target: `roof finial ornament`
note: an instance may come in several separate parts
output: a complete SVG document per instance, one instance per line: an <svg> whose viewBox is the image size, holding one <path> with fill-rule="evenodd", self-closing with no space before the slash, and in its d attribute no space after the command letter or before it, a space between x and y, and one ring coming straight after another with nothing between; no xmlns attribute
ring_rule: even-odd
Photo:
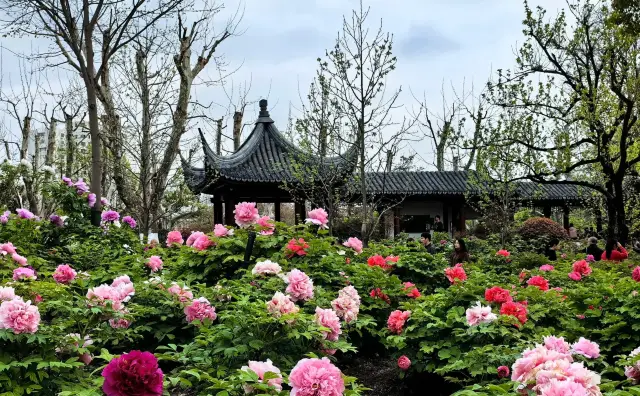
<svg viewBox="0 0 640 396"><path fill-rule="evenodd" d="M269 117L270 115L267 109L268 105L268 101L265 99L263 99L259 101L260 110L259 117Z"/></svg>

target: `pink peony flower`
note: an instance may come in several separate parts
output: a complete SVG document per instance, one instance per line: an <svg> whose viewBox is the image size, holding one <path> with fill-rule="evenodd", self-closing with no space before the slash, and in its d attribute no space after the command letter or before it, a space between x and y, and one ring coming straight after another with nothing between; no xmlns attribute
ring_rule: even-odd
<svg viewBox="0 0 640 396"><path fill-rule="evenodd" d="M549 288L548 280L541 276L532 276L527 282L528 286L533 286L538 288L542 291L546 291L550 289Z"/></svg>
<svg viewBox="0 0 640 396"><path fill-rule="evenodd" d="M113 359L112 359L102 372L102 376L104 377L103 390L107 396L129 396L133 395L146 396L161 396L163 393L163 371L158 367L158 362L154 355L148 352L143 352L135 350Z"/></svg>
<svg viewBox="0 0 640 396"><path fill-rule="evenodd" d="M80 195L89 192L89 188L82 178L79 178L73 185L76 189L77 194Z"/></svg>
<svg viewBox="0 0 640 396"><path fill-rule="evenodd" d="M158 256L150 256L146 264L146 266L150 268L152 272L156 272L162 269L163 267L163 263L160 257Z"/></svg>
<svg viewBox="0 0 640 396"><path fill-rule="evenodd" d="M302 237L297 240L292 238L288 243L285 249L285 252L288 258L291 258L295 256L303 256L307 254L307 250L309 246Z"/></svg>
<svg viewBox="0 0 640 396"><path fill-rule="evenodd" d="M299 312L299 308L291 301L290 297L280 292L276 292L270 301L267 302L267 310L275 317L279 317L286 314L295 313Z"/></svg>
<svg viewBox="0 0 640 396"><path fill-rule="evenodd" d="M282 378L280 370L276 367L275 367L270 359L265 362L253 361L249 361L247 366L240 367L242 371L252 371L259 377L260 381L264 383L264 377L267 372L277 375L277 378L268 379L267 384L272 387L279 391L283 390L282 389ZM245 386L245 393L252 393L253 389L249 386Z"/></svg>
<svg viewBox="0 0 640 396"><path fill-rule="evenodd" d="M512 298L509 291L499 287L495 286L485 290L485 300L488 302L495 302L500 304L512 301Z"/></svg>
<svg viewBox="0 0 640 396"><path fill-rule="evenodd" d="M580 384L575 382L574 378L560 379L555 378L550 380L548 384L547 384L541 389L539 394L543 396L589 396L586 389Z"/></svg>
<svg viewBox="0 0 640 396"><path fill-rule="evenodd" d="M587 276L591 274L592 270L586 260L581 260L573 263L572 267L573 271L578 273L583 276Z"/></svg>
<svg viewBox="0 0 640 396"><path fill-rule="evenodd" d="M275 225L268 216L263 216L258 219L257 223L262 229L260 232L261 235L271 235L273 234L275 229Z"/></svg>
<svg viewBox="0 0 640 396"><path fill-rule="evenodd" d="M340 320L335 312L331 309L323 309L319 307L316 307L315 314L315 323L322 327L328 328L331 331L323 331L323 337L331 341L337 341L341 333L342 333L341 329Z"/></svg>
<svg viewBox="0 0 640 396"><path fill-rule="evenodd" d="M21 299L15 298L8 301L3 301L0 305L0 329L12 330L14 334L31 333L35 333L38 329L40 321L40 314L37 307L33 305L32 306L30 301L25 302Z"/></svg>
<svg viewBox="0 0 640 396"><path fill-rule="evenodd" d="M195 300L189 305L184 308L184 312L186 316L187 322L191 323L196 320L198 320L202 322L206 319L213 321L218 317L215 311L215 307L211 306L209 301L205 297L201 297Z"/></svg>
<svg viewBox="0 0 640 396"><path fill-rule="evenodd" d="M49 217L50 222L55 226L58 227L63 227L64 225L64 220L59 215L55 214L51 214Z"/></svg>
<svg viewBox="0 0 640 396"><path fill-rule="evenodd" d="M509 377L510 371L509 367L505 366L499 366L497 369L497 373L499 378L505 378Z"/></svg>
<svg viewBox="0 0 640 396"><path fill-rule="evenodd" d="M103 207L108 206L110 205L109 201L106 198L102 197L101 200L101 204Z"/></svg>
<svg viewBox="0 0 640 396"><path fill-rule="evenodd" d="M409 369L411 365L411 361L410 360L407 356L403 355L398 359L398 361L397 363L399 368L405 371Z"/></svg>
<svg viewBox="0 0 640 396"><path fill-rule="evenodd" d="M363 244L362 241L357 238L353 237L349 237L347 241L343 243L343 246L351 248L358 254L362 253L363 248Z"/></svg>
<svg viewBox="0 0 640 396"><path fill-rule="evenodd" d="M572 272L568 274L568 276L569 278L575 281L580 281L582 277L580 273L578 272Z"/></svg>
<svg viewBox="0 0 640 396"><path fill-rule="evenodd" d="M91 208L93 208L96 202L97 198L96 199L96 194L92 193L91 193L87 195L88 206Z"/></svg>
<svg viewBox="0 0 640 396"><path fill-rule="evenodd" d="M570 354L570 345L565 341L563 337L548 336L544 338L544 346L549 350L555 351L564 354Z"/></svg>
<svg viewBox="0 0 640 396"><path fill-rule="evenodd" d="M634 365L625 367L625 376L635 384L638 384L640 381L640 362L636 361ZM629 355L629 357L636 357L640 352L640 348L635 348Z"/></svg>
<svg viewBox="0 0 640 396"><path fill-rule="evenodd" d="M403 292L405 292L408 297L413 298L419 298L421 295L420 291L416 288L414 283L409 282L404 282L403 285Z"/></svg>
<svg viewBox="0 0 640 396"><path fill-rule="evenodd" d="M15 291L13 287L1 287L0 285L0 302L12 300L19 297L16 296Z"/></svg>
<svg viewBox="0 0 640 396"><path fill-rule="evenodd" d="M26 266L27 264L27 258L24 257L16 253L14 253L12 254L12 258L18 265L22 266Z"/></svg>
<svg viewBox="0 0 640 396"><path fill-rule="evenodd" d="M101 306L106 306L107 302L110 302L114 310L118 310L122 309L122 301L120 293L117 289L111 286L104 284L90 289L89 289L87 293L86 298L92 303L97 304Z"/></svg>
<svg viewBox="0 0 640 396"><path fill-rule="evenodd" d="M572 345L572 352L586 357L594 359L599 357L600 355L599 345L596 343L588 340L583 337L580 337L579 341Z"/></svg>
<svg viewBox="0 0 640 396"><path fill-rule="evenodd" d="M121 301L127 302L135 293L135 288L128 275L122 275L122 276L115 278L111 285L111 287L115 290L119 297Z"/></svg>
<svg viewBox="0 0 640 396"><path fill-rule="evenodd" d="M245 228L254 224L258 221L259 217L258 210L255 202L243 202L238 204L237 204L234 211L236 224L240 227Z"/></svg>
<svg viewBox="0 0 640 396"><path fill-rule="evenodd" d="M518 321L522 324L526 323L527 319L527 310L526 306L520 303L511 301L509 302L503 303L500 310L500 314L503 315L513 316L518 319Z"/></svg>
<svg viewBox="0 0 640 396"><path fill-rule="evenodd" d="M567 258L567 254L566 253L562 253L561 256L562 259L566 259Z"/></svg>
<svg viewBox="0 0 640 396"><path fill-rule="evenodd" d="M128 225L130 228L135 229L137 225L137 223L135 219L133 217L129 216L125 216L121 219L123 223Z"/></svg>
<svg viewBox="0 0 640 396"><path fill-rule="evenodd" d="M328 215L325 210L321 208L317 208L308 212L308 218L304 221L309 224L310 223L318 226L322 228L328 229Z"/></svg>
<svg viewBox="0 0 640 396"><path fill-rule="evenodd" d="M466 280L467 276L463 267L461 263L457 263L454 267L450 267L445 269L445 274L449 281L453 284L457 282L462 282Z"/></svg>
<svg viewBox="0 0 640 396"><path fill-rule="evenodd" d="M265 260L257 263L252 270L252 275L275 275L279 274L282 270L281 266L277 263L273 262L269 260Z"/></svg>
<svg viewBox="0 0 640 396"><path fill-rule="evenodd" d="M107 223L111 222L112 223L119 220L120 216L119 213L113 210L109 210L102 213L101 218L103 222Z"/></svg>
<svg viewBox="0 0 640 396"><path fill-rule="evenodd" d="M224 237L233 235L234 233L233 229L229 229L224 226L225 225L220 224L216 224L214 227L214 236L219 237Z"/></svg>
<svg viewBox="0 0 640 396"><path fill-rule="evenodd" d="M55 271L52 275L54 279L57 283L68 284L72 282L75 278L77 276L77 272L73 268L67 264L63 264L58 266Z"/></svg>
<svg viewBox="0 0 640 396"><path fill-rule="evenodd" d="M186 287L180 287L177 283L173 282L172 285L166 290L171 294L179 297L180 302L185 302L189 301L193 299L193 295L189 288L185 286Z"/></svg>
<svg viewBox="0 0 640 396"><path fill-rule="evenodd" d="M199 251L202 251L207 249L213 245L213 241L206 235L204 234L200 236L193 242L193 248Z"/></svg>
<svg viewBox="0 0 640 396"><path fill-rule="evenodd" d="M637 282L640 282L640 266L636 266L638 267L635 267L632 273L632 279Z"/></svg>
<svg viewBox="0 0 640 396"><path fill-rule="evenodd" d="M466 310L466 318L468 326L476 326L482 323L490 323L498 318L491 310L490 306L483 307L480 302L477 302L476 305Z"/></svg>
<svg viewBox="0 0 640 396"><path fill-rule="evenodd" d="M303 272L297 269L294 269L286 275L284 279L288 285L286 291L290 296L292 301L305 301L313 298L314 293L312 280Z"/></svg>
<svg viewBox="0 0 640 396"><path fill-rule="evenodd" d="M331 304L337 315L348 323L357 320L357 316L359 312L360 302L361 304L360 297L356 289L352 286L348 286L339 291L339 295Z"/></svg>
<svg viewBox="0 0 640 396"><path fill-rule="evenodd" d="M176 244L178 245L182 245L184 241L180 232L175 230L168 233L166 242L166 246L169 247Z"/></svg>
<svg viewBox="0 0 640 396"><path fill-rule="evenodd" d="M18 209L16 211L19 217L23 219L34 219L35 217L35 215L33 213L26 209L22 208Z"/></svg>
<svg viewBox="0 0 640 396"><path fill-rule="evenodd" d="M553 271L555 267L549 264L544 264L546 265L542 265L539 269L541 271L546 271L544 272Z"/></svg>
<svg viewBox="0 0 640 396"><path fill-rule="evenodd" d="M113 319L109 319L109 325L114 329L126 329L130 326L131 322L123 318L111 318Z"/></svg>
<svg viewBox="0 0 640 396"><path fill-rule="evenodd" d="M16 253L16 249L14 246L11 242L6 242L8 243L0 244L0 253L4 255L9 254L14 254Z"/></svg>
<svg viewBox="0 0 640 396"><path fill-rule="evenodd" d="M37 277L34 270L30 268L20 267L22 268L18 268L14 269L13 274L13 280L15 281L26 280L35 280L38 278Z"/></svg>
<svg viewBox="0 0 640 396"><path fill-rule="evenodd" d="M319 359L314 358L310 359L301 359L292 370L289 377L289 386L292 386L291 396L342 396L345 390L344 382L341 371L326 358Z"/></svg>
<svg viewBox="0 0 640 396"><path fill-rule="evenodd" d="M187 247L188 246L192 246L195 241L196 240L205 233L198 231L191 233L186 242Z"/></svg>
<svg viewBox="0 0 640 396"><path fill-rule="evenodd" d="M505 257L509 257L511 253L504 249L503 249L496 251L496 255L502 256Z"/></svg>
<svg viewBox="0 0 640 396"><path fill-rule="evenodd" d="M411 315L411 311L406 311L394 310L390 315L387 322L388 328L390 332L397 334L401 334L403 330L404 325Z"/></svg>

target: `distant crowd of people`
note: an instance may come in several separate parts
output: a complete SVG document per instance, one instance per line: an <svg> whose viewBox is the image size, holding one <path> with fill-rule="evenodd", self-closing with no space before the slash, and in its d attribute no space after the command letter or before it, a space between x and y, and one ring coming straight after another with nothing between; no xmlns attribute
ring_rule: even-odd
<svg viewBox="0 0 640 396"><path fill-rule="evenodd" d="M595 261L605 260L610 261L622 261L628 258L628 252L616 239L612 238L607 239L604 250L599 247L598 244L599 239L595 236L590 236L588 239L588 244L585 250L586 255L592 255ZM551 261L557 260L557 251L559 248L559 239L553 238L548 243L544 253L547 258ZM634 249L637 248L634 244ZM640 251L640 246L636 246L638 247ZM638 245L638 242L634 243Z"/></svg>

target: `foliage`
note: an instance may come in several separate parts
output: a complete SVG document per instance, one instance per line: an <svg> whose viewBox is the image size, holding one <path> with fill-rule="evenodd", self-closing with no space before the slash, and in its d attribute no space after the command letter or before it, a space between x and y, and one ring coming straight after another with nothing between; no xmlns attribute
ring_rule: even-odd
<svg viewBox="0 0 640 396"><path fill-rule="evenodd" d="M527 219L519 230L519 234L526 239L530 239L543 237L552 238L557 238L562 239L566 237L566 232L562 226L556 222L548 218L542 217L534 217L534 218Z"/></svg>

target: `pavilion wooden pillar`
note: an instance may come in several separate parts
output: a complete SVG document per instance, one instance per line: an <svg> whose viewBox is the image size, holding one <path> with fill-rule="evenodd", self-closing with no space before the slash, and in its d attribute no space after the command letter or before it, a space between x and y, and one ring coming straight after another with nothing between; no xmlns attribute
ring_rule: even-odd
<svg viewBox="0 0 640 396"><path fill-rule="evenodd" d="M277 199L274 203L274 217L276 222L280 222L281 220L281 202L278 200Z"/></svg>
<svg viewBox="0 0 640 396"><path fill-rule="evenodd" d="M442 220L444 229L444 232L449 232L449 207L447 204L443 204L443 216Z"/></svg>
<svg viewBox="0 0 640 396"><path fill-rule="evenodd" d="M223 222L223 207L221 199L217 197L213 199L214 209L214 224L222 224Z"/></svg>
<svg viewBox="0 0 640 396"><path fill-rule="evenodd" d="M305 214L305 202L303 201L296 201L294 204L295 224L299 224L303 222L304 222Z"/></svg>
<svg viewBox="0 0 640 396"><path fill-rule="evenodd" d="M552 218L551 217L552 210L550 205L547 205L543 207L543 213L544 217L548 218Z"/></svg>
<svg viewBox="0 0 640 396"><path fill-rule="evenodd" d="M233 225L234 223L234 212L235 204L233 199L229 197L227 197L224 202L225 206L225 210L224 211L225 215L224 224L227 225Z"/></svg>
<svg viewBox="0 0 640 396"><path fill-rule="evenodd" d="M569 207L568 206L564 206L563 209L563 227L567 230L569 229L570 223L569 217L570 211Z"/></svg>

